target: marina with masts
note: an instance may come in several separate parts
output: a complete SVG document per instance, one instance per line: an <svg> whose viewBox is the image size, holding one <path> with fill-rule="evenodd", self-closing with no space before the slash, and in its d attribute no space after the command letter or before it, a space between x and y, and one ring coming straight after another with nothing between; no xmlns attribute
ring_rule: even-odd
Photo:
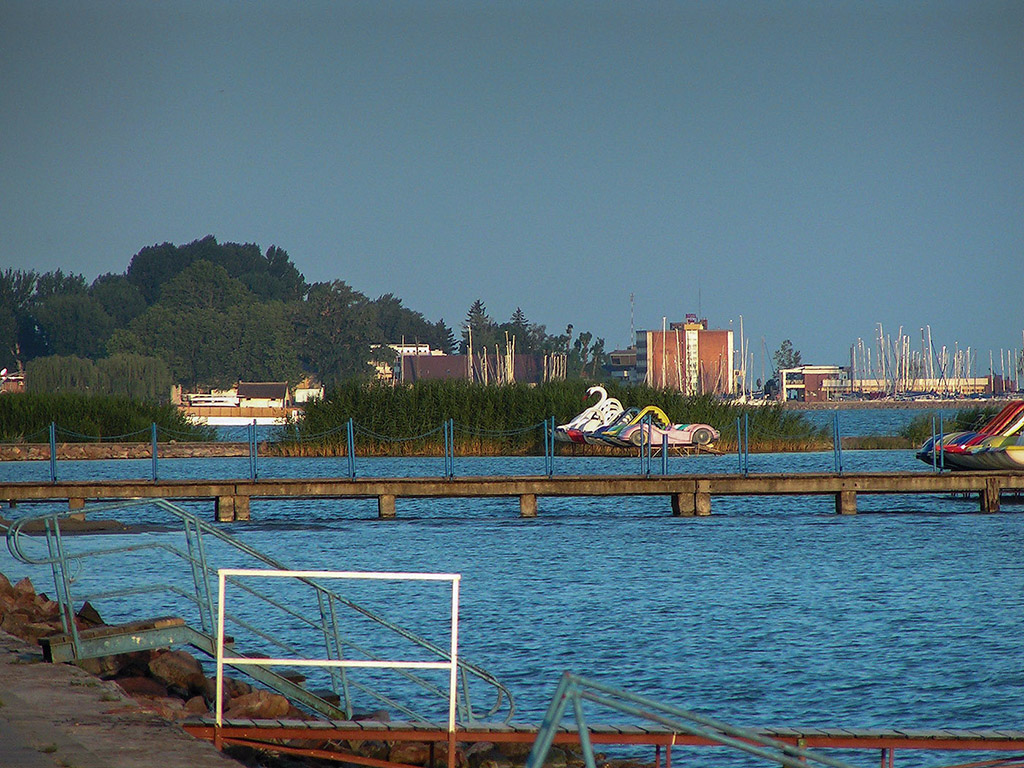
<svg viewBox="0 0 1024 768"><path fill-rule="evenodd" d="M936 349L933 343L930 324L921 328L920 349L914 349L914 340L901 325L895 337L885 333L882 324L877 323L874 349L861 338L851 347L850 380L850 393L896 397L917 393L927 393L943 397L964 396L985 392L996 394L1020 390L1022 354L1020 350L1000 349L998 358L989 350L987 372L978 376L979 355L970 345L962 349L957 342L950 348L944 345Z"/></svg>

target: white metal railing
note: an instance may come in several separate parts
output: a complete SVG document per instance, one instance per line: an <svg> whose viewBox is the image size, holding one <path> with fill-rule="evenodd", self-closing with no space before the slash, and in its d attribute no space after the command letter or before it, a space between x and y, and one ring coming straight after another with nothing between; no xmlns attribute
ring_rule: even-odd
<svg viewBox="0 0 1024 768"><path fill-rule="evenodd" d="M347 668L416 669L449 669L449 700L448 727L449 741L454 740L456 722L458 618L460 574L378 572L312 571L283 570L236 569L218 569L219 592L216 649L216 728L223 727L223 669L225 664L237 667L247 666L271 666ZM229 577L287 578L302 579L338 579L396 581L430 581L451 583L450 659L443 661L429 661L318 659L228 657L224 655L226 582ZM449 749L451 758L454 750Z"/></svg>

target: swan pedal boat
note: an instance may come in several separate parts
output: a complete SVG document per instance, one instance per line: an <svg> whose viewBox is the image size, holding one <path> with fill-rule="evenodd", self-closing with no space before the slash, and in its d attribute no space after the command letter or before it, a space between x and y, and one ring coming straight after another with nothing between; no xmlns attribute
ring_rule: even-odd
<svg viewBox="0 0 1024 768"><path fill-rule="evenodd" d="M667 439L669 447L707 446L720 439L720 433L708 424L673 424L663 410L656 406L650 405L643 408L624 409L619 399L609 398L607 392L601 385L588 388L584 400L599 394L599 400L565 424L556 427L555 439L563 442L582 443L623 447L643 446L649 442L655 446L662 446Z"/></svg>
<svg viewBox="0 0 1024 768"><path fill-rule="evenodd" d="M1013 401L1007 405L994 417L979 430L955 432L941 437L935 436L926 441L915 456L928 464L955 470L975 470L1024 471L1024 401Z"/></svg>

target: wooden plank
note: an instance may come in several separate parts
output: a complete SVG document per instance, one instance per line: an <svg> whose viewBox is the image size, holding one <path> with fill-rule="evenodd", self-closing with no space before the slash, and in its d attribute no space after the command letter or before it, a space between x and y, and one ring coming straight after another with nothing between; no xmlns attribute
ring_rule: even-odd
<svg viewBox="0 0 1024 768"><path fill-rule="evenodd" d="M339 721L314 720L315 721L305 721L307 724L307 729L312 730L339 730ZM341 722L347 722L345 721L340 721Z"/></svg>

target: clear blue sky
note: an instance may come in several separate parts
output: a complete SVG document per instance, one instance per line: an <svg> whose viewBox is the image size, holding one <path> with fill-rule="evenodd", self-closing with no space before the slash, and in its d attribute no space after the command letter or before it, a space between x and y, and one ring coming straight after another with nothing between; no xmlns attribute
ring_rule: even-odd
<svg viewBox="0 0 1024 768"><path fill-rule="evenodd" d="M638 330L700 310L715 328L743 322L755 352L790 338L807 362L845 363L856 337L872 339L877 321L890 333L931 325L934 343L988 349L1021 348L1024 302L1024 2L573 2L143 2L0 0L0 268L75 271L87 277L122 271L142 246L205 237L285 248L309 282L340 278L372 297L392 291L413 308L457 328L478 296L497 320L506 320L517 306L556 333L568 323L606 338L608 349L629 343L631 292Z"/></svg>

